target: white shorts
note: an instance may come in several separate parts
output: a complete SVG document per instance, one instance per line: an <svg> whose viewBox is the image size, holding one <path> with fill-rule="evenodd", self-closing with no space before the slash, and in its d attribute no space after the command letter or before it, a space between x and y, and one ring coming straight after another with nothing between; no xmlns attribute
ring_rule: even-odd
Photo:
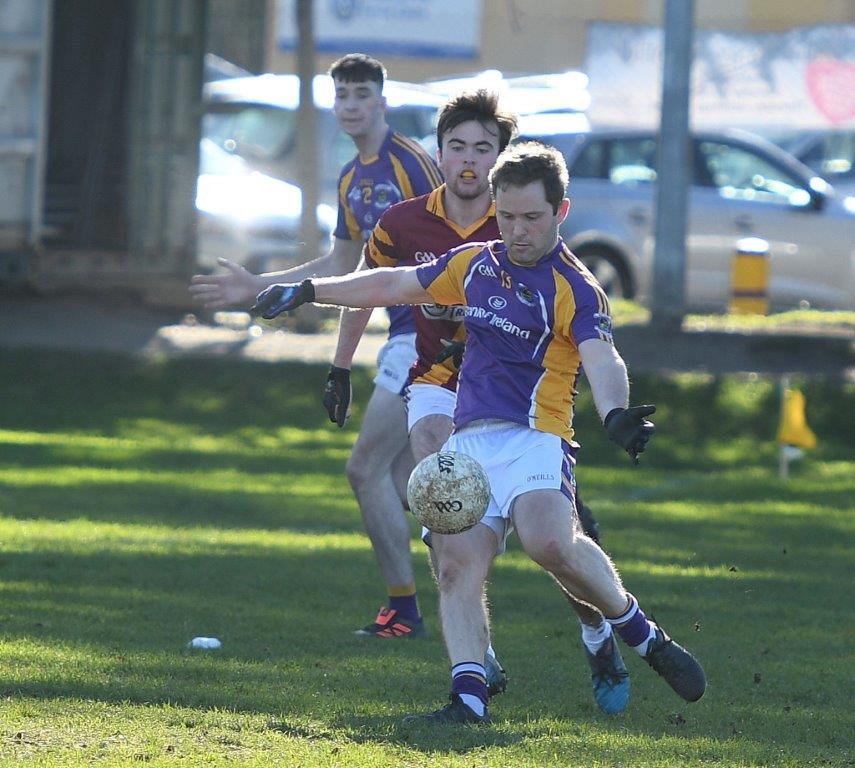
<svg viewBox="0 0 855 768"><path fill-rule="evenodd" d="M379 351L377 359L377 373L374 379L374 384L380 386L397 395L401 394L408 378L410 368L418 358L415 346L416 333L397 334L388 340Z"/></svg>
<svg viewBox="0 0 855 768"><path fill-rule="evenodd" d="M415 383L406 388L407 428L410 433L415 424L424 417L432 415L442 415L453 418L456 401L456 392L435 384Z"/></svg>
<svg viewBox="0 0 855 768"><path fill-rule="evenodd" d="M498 538L497 554L504 553L507 538L513 530L512 507L516 498L529 491L546 489L559 490L572 501L575 495L575 482L573 471L575 464L575 451L558 436L506 421L485 420L473 423L449 437L442 449L465 453L479 461L489 478L491 495L487 510L480 522L493 530ZM429 531L423 529L423 540L429 545Z"/></svg>

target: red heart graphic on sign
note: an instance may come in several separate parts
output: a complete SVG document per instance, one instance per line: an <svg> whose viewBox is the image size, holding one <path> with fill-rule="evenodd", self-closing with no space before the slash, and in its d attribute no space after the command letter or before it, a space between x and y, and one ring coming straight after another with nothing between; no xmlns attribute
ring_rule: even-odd
<svg viewBox="0 0 855 768"><path fill-rule="evenodd" d="M811 62L807 67L806 72L807 88L814 103L821 113L833 124L839 124L855 117L855 62L845 62L833 59L822 59Z"/></svg>

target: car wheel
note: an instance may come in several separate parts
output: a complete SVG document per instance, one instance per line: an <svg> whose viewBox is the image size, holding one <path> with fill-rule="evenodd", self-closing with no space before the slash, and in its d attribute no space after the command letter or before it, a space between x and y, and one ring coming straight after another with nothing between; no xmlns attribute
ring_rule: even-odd
<svg viewBox="0 0 855 768"><path fill-rule="evenodd" d="M606 248L593 247L581 249L576 254L582 262L592 273L604 290L609 298L633 298L635 292L631 277L623 260L619 255Z"/></svg>

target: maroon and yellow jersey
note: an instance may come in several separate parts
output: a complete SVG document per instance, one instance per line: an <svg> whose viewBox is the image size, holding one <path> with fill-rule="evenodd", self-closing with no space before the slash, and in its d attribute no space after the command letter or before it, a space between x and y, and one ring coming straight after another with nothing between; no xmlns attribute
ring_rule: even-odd
<svg viewBox="0 0 855 768"><path fill-rule="evenodd" d="M464 230L446 217L443 201L444 184L428 194L402 202L391 207L382 216L372 232L366 247L366 263L371 267L416 266L432 262L439 256L467 242L492 240L500 237L492 203L486 215ZM410 373L410 382L434 384L456 391L458 370L450 358L441 363L434 362L444 347L443 341L459 341L466 337L462 322L464 311L461 306L424 305L413 308L416 330L416 347L418 358Z"/></svg>

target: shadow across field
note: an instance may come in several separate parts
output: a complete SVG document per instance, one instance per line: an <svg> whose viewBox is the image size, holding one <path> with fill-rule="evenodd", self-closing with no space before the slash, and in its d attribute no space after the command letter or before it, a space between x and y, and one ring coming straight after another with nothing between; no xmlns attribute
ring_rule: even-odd
<svg viewBox="0 0 855 768"><path fill-rule="evenodd" d="M247 428L273 430L284 423L301 429L332 429L320 402L326 367L321 365L252 363L246 361L199 359L146 360L118 354L80 354L71 352L2 350L0 362L0 428L55 431L81 431L119 437L138 420L169 418L170 424L179 425L191 433L215 435L233 434ZM686 374L669 378L647 374L633 377L633 402L656 402L660 432L676 439L671 443L660 439L647 459L665 466L709 460L704 447L740 436L766 441L773 438L779 415L777 379L759 377L747 382L739 378ZM807 399L807 418L827 449L849 449L855 428L855 389L830 378L806 378L792 381L802 389ZM576 417L577 428L585 447L582 460L595 464L615 461L614 447L607 443L583 380ZM356 368L353 377L355 394L353 425L357 425L371 388L371 370ZM691 440L693 452L680 451L679 439Z"/></svg>
<svg viewBox="0 0 855 768"><path fill-rule="evenodd" d="M576 625L559 590L514 545L494 568L490 590L495 645L510 675L510 692L493 704L494 728L430 732L400 723L404 714L443 704L448 686L447 660L438 634L436 597L421 546L414 544L417 583L431 637L423 641L364 642L351 633L370 619L385 591L342 469L356 425L342 433L329 426L318 400L324 367L189 360L152 363L117 356L3 353L0 362L0 471L0 645L3 651L1 695L21 699L176 705L187 728L201 728L205 712L262 714L271 733L344 746L369 742L443 755L523 757L530 765L576 761L633 764L639 751L681 764L728 760L733 764L773 764L785 756L834 764L847 746L843 723L850 696L838 680L853 612L846 593L852 560L845 546L851 527L846 431L855 409L852 390L809 381L810 422L840 466L819 466L800 483L779 484L756 456L776 418L774 382L739 388L730 380L637 379L635 401L660 400L661 430L639 473L620 463L627 458L607 443L584 395L579 432L599 436L584 447L580 475L603 525L604 540L630 588L673 635L696 653L706 666L710 686L705 700L689 707L628 650L634 701L623 717L610 720L596 711ZM195 635L218 636L224 647L216 653L192 653L185 645ZM354 376L363 401L371 386L367 371Z"/></svg>
<svg viewBox="0 0 855 768"><path fill-rule="evenodd" d="M214 541L160 543L147 552L145 538L131 538L78 553L44 547L32 553L6 553L0 566L3 591L0 637L20 649L7 667L1 693L18 697L87 699L267 713L290 721L310 714L366 739L387 739L423 749L447 749L421 730L396 725L402 713L440 704L447 685L445 655L436 631L436 607L424 560L416 559L423 604L433 638L392 645L355 639L350 631L365 620L364 610L377 596L376 569L368 546L329 545L305 552L297 544L263 547ZM636 658L628 659L637 687L632 719L621 726L647 733L652 715L668 733L681 730L667 719L675 714L726 738L726 730L777 727L794 707L831 715L842 694L827 695L810 680L799 682L785 666L792 653L809 648L828 659L843 651L840 638L818 630L843 596L826 582L840 577L846 561L830 557L827 574L816 573L814 557L763 562L762 547L751 539L735 556L742 570L711 565L706 575L632 572L632 585L676 637L689 645L707 663L712 709L702 705L687 710ZM515 546L495 570L491 588L496 644L512 677L511 694L496 703L497 728L486 736L465 734L452 740L463 749L515 742L534 719L601 723L588 692L587 671L578 648L577 631L561 596L547 578ZM189 654L183 645L198 634L221 637L224 648L216 654ZM725 545L711 527L697 556L702 564ZM799 605L800 624L792 627L774 606ZM723 726L708 719L726 699L733 725ZM378 703L397 715L364 715ZM621 550L627 547L617 530L611 537ZM354 679L372 681L370 686L353 686ZM748 638L739 630L756 624Z"/></svg>

